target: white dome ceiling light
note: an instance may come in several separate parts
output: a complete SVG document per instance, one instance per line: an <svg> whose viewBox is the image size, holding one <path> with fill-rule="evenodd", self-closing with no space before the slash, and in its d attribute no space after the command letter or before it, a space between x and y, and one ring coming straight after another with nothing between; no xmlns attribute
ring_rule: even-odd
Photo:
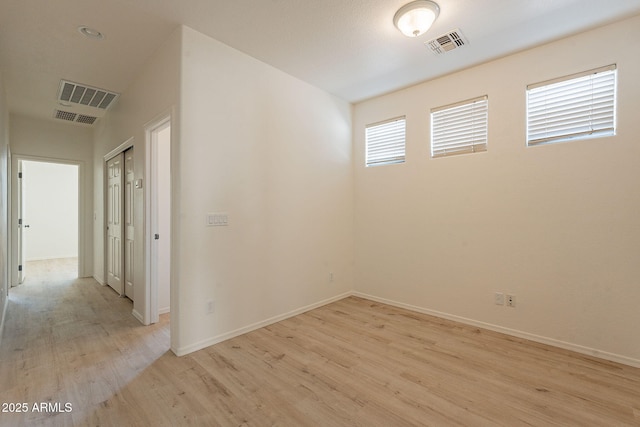
<svg viewBox="0 0 640 427"><path fill-rule="evenodd" d="M428 0L416 0L401 7L396 13L393 20L395 25L402 33L408 37L417 37L425 33L431 26L439 14L439 7L435 2Z"/></svg>

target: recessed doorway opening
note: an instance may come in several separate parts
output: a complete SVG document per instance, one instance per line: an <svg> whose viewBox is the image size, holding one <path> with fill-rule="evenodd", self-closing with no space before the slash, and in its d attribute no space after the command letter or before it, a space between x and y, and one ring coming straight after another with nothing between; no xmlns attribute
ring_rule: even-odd
<svg viewBox="0 0 640 427"><path fill-rule="evenodd" d="M171 197L171 118L167 116L147 126L148 179L147 198L150 207L147 218L149 242L147 265L148 273L147 278L149 323L155 323L159 321L159 315L170 313L171 285L171 212L172 208Z"/></svg>
<svg viewBox="0 0 640 427"><path fill-rule="evenodd" d="M80 188L79 177L80 171L79 165L40 160L18 159L17 220L17 280L13 281L14 286L23 283L31 268L37 269L39 275L54 274L64 274L74 278L79 276L80 239L79 202Z"/></svg>

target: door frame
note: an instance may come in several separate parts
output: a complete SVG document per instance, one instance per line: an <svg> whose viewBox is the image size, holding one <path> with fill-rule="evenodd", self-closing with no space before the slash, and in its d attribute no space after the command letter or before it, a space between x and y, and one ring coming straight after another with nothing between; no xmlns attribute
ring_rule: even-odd
<svg viewBox="0 0 640 427"><path fill-rule="evenodd" d="M158 296L158 283L152 279L156 277L154 273L153 227L155 226L156 216L153 210L155 203L154 185L155 179L153 175L155 158L154 139L154 133L160 130L167 125L171 126L170 135L171 158L170 167L173 175L174 166L173 155L174 135L173 112L167 112L160 115L145 125L145 179L147 184L145 188L145 198L146 202L145 217L145 300L146 312L144 318L146 324L157 323L159 319ZM170 312L173 313L176 306L174 302L174 264L173 249L171 249ZM171 241L173 241L174 233L174 204L172 198L171 227ZM177 316L172 314L171 328L175 328ZM173 179L171 179L171 188L173 185Z"/></svg>
<svg viewBox="0 0 640 427"><path fill-rule="evenodd" d="M23 161L21 160L17 162L18 167L16 180L17 184L16 200L17 206L17 225L16 242L17 266L17 278L14 286L21 285L25 279L25 265L26 261L25 256L25 238L24 209L24 187L22 175L23 173Z"/></svg>
<svg viewBox="0 0 640 427"><path fill-rule="evenodd" d="M12 288L18 285L18 264L20 257L18 253L18 225L19 216L17 199L19 185L17 173L20 170L19 165L21 161L30 161L74 165L78 167L78 263L77 269L78 277L89 277L92 273L86 267L87 256L86 255L87 248L85 243L87 234L86 208L87 194L86 196L87 187L85 183L86 179L86 167L84 161L17 154L12 152L11 161L11 173L16 175L11 178L11 204L10 221L12 230L17 232L11 232L11 242L12 264L10 276Z"/></svg>

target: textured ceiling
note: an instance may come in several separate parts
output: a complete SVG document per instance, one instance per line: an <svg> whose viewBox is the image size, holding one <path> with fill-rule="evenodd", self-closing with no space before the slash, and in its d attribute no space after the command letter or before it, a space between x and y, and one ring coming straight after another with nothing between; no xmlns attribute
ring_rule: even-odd
<svg viewBox="0 0 640 427"><path fill-rule="evenodd" d="M60 80L65 79L118 92L125 90L149 55L181 24L191 27L275 67L352 102L359 101L610 22L640 13L640 0L593 1L589 0L437 0L442 12L433 27L424 35L415 39L406 38L393 27L392 16L407 0L57 0L0 0L0 67L7 91L8 106L11 112L42 117L51 117ZM435 56L423 43L457 27L469 40L469 45L441 56ZM107 35L103 41L88 40L76 31L80 24L95 28Z"/></svg>

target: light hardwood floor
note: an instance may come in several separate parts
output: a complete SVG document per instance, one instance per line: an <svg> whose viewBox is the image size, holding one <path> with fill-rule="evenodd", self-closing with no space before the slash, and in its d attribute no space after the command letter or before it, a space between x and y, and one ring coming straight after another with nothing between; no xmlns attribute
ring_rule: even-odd
<svg viewBox="0 0 640 427"><path fill-rule="evenodd" d="M640 425L640 370L480 329L352 297L343 300L179 358L169 352L168 315L163 315L160 323L144 328L131 315L131 302L91 279L74 279L67 273L51 274L45 281L31 273L31 281L11 291L6 328L0 350L0 401L33 403L48 402L72 403L71 413L0 413L0 425L85 426L419 426L564 425L589 426Z"/></svg>

